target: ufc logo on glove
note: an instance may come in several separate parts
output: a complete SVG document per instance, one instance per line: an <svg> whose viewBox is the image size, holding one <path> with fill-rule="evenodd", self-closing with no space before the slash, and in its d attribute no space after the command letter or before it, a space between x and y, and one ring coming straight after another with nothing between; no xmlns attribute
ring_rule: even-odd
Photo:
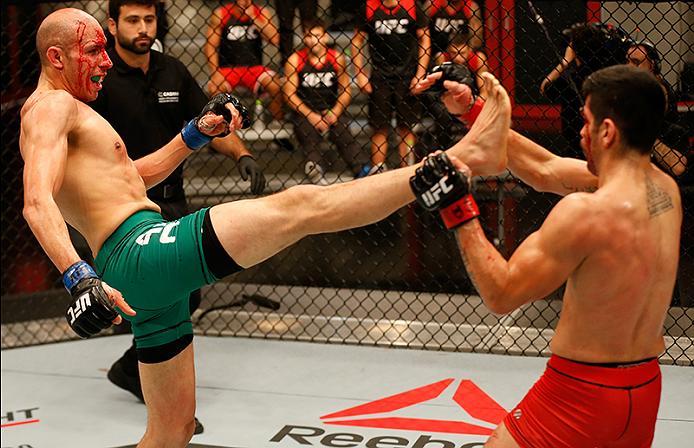
<svg viewBox="0 0 694 448"><path fill-rule="evenodd" d="M77 298L73 306L68 308L67 311L70 319L69 322L71 325L75 323L76 318L80 316L87 308L91 306L90 296L87 292Z"/></svg>
<svg viewBox="0 0 694 448"><path fill-rule="evenodd" d="M442 178L428 190L422 194L421 198L427 207L431 207L440 201L442 194L446 194L453 189L453 185L447 184L448 178Z"/></svg>

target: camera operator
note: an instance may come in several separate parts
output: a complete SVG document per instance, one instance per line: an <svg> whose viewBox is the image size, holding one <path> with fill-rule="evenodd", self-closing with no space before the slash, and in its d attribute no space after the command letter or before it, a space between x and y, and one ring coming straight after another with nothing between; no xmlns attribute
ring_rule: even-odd
<svg viewBox="0 0 694 448"><path fill-rule="evenodd" d="M583 126L583 119L580 112L583 104L578 88L590 74L602 68L626 62L626 54L631 42L627 34L620 29L607 24L597 23L578 23L562 32L568 43L563 60L546 76L540 87L541 92L553 102L561 104L562 134L569 144L569 153L561 155L579 158L584 158L580 147L580 131Z"/></svg>
<svg viewBox="0 0 694 448"><path fill-rule="evenodd" d="M627 53L627 64L646 70L654 75L662 87L666 97L666 104L665 119L662 130L654 146L652 154L653 161L662 169L673 176L681 176L687 168L687 157L682 154L687 152L689 131L684 127L678 124L678 118L675 92L671 85L666 81L661 72L661 56L654 44L646 40L631 43Z"/></svg>

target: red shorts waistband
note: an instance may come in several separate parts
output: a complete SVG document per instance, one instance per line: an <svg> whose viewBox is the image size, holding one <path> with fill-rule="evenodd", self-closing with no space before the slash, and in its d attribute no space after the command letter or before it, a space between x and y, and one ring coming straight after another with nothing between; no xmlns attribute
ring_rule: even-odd
<svg viewBox="0 0 694 448"><path fill-rule="evenodd" d="M548 361L548 367L559 373L577 380L586 382L601 386L619 388L634 388L647 384L657 378L660 374L660 368L657 359L647 360L641 363L613 367L609 367L587 364L570 360L553 354Z"/></svg>

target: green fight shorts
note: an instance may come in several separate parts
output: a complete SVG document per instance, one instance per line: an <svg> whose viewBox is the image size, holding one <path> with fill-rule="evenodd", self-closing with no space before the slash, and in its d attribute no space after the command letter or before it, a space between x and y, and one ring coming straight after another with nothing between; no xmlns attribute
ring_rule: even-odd
<svg viewBox="0 0 694 448"><path fill-rule="evenodd" d="M168 223L160 214L152 211L139 211L127 218L105 242L95 259L97 271L104 281L121 292L126 301L136 312L136 316L127 316L121 312L121 317L130 320L140 361L147 362L160 362L174 356L191 342L193 331L188 302L190 292L218 280L208 268L203 247L203 230L206 226L207 208ZM167 347L164 355L158 354L152 359L141 359L141 350L162 346ZM178 343L184 347L170 347Z"/></svg>

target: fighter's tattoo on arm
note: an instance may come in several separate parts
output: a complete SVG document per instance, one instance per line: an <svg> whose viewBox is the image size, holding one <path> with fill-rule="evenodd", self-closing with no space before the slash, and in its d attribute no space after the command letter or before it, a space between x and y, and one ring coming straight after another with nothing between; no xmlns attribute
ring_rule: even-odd
<svg viewBox="0 0 694 448"><path fill-rule="evenodd" d="M649 213L652 218L666 212L667 211L674 208L672 199L668 193L662 189L649 178L646 179L647 195L647 202Z"/></svg>

